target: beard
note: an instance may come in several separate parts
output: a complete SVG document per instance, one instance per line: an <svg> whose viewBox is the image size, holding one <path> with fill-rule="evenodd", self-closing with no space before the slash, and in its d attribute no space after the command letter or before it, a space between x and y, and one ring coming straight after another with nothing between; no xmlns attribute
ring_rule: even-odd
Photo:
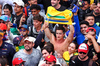
<svg viewBox="0 0 100 66"><path fill-rule="evenodd" d="M96 15L100 15L100 13L95 13L97 12L93 11L95 14Z"/></svg>
<svg viewBox="0 0 100 66"><path fill-rule="evenodd" d="M24 50L29 51L33 48L28 48L30 49L26 49Z"/></svg>
<svg viewBox="0 0 100 66"><path fill-rule="evenodd" d="M82 60L86 58L88 56L86 56L82 58L80 56L78 57Z"/></svg>

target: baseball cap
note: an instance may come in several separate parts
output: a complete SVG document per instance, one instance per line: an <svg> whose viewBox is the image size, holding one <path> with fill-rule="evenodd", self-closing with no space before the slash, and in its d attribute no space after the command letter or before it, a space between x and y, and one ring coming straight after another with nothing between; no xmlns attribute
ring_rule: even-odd
<svg viewBox="0 0 100 66"><path fill-rule="evenodd" d="M89 48L87 44L83 43L79 45L78 52L82 52L87 53L88 52L88 48Z"/></svg>
<svg viewBox="0 0 100 66"><path fill-rule="evenodd" d="M87 32L92 31L96 32L96 29L92 27L90 27L85 31Z"/></svg>
<svg viewBox="0 0 100 66"><path fill-rule="evenodd" d="M0 18L1 20L6 21L10 21L10 17L7 15L2 15Z"/></svg>
<svg viewBox="0 0 100 66"><path fill-rule="evenodd" d="M29 30L27 25L23 24L25 25L20 25L22 26L18 28L21 29L19 28L24 28L28 30Z"/></svg>
<svg viewBox="0 0 100 66"><path fill-rule="evenodd" d="M3 37L4 33L1 29L0 31L0 35L2 35Z"/></svg>
<svg viewBox="0 0 100 66"><path fill-rule="evenodd" d="M45 60L46 61L52 62L55 61L56 63L56 57L52 55L50 55L46 57Z"/></svg>
<svg viewBox="0 0 100 66"><path fill-rule="evenodd" d="M23 62L26 62L24 61L20 58L15 58L12 62L13 65L17 65Z"/></svg>
<svg viewBox="0 0 100 66"><path fill-rule="evenodd" d="M15 45L19 45L23 37L24 36L17 36L19 37L15 37L13 40L13 44Z"/></svg>
<svg viewBox="0 0 100 66"><path fill-rule="evenodd" d="M2 23L0 23L0 30L7 30L7 28L6 24Z"/></svg>
<svg viewBox="0 0 100 66"><path fill-rule="evenodd" d="M25 42L26 40L34 43L36 39L33 37L29 37L31 36L27 37L24 39Z"/></svg>
<svg viewBox="0 0 100 66"><path fill-rule="evenodd" d="M14 0L13 2L15 5L15 3L20 6L24 7L24 2L21 0Z"/></svg>

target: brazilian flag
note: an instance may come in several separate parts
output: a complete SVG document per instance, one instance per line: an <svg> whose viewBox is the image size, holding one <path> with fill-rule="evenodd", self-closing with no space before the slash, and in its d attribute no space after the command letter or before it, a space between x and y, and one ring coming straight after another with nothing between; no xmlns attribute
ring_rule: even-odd
<svg viewBox="0 0 100 66"><path fill-rule="evenodd" d="M65 24L72 25L72 15L73 17L72 11L71 11L67 9L63 11L57 11L54 7L50 6L49 6L47 10L46 16L46 20L45 21L50 23L61 24Z"/></svg>

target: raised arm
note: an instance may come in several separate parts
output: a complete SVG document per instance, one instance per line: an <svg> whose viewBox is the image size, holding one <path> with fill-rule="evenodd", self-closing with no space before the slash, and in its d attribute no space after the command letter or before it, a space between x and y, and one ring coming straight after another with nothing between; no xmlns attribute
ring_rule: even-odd
<svg viewBox="0 0 100 66"><path fill-rule="evenodd" d="M68 43L69 45L73 40L74 30L74 26L72 25L68 26L70 27L70 31L68 37L65 39Z"/></svg>
<svg viewBox="0 0 100 66"><path fill-rule="evenodd" d="M48 27L49 27L48 24L50 23L46 22L45 22L43 26L45 33L49 40L51 41L52 37L54 36L50 31Z"/></svg>

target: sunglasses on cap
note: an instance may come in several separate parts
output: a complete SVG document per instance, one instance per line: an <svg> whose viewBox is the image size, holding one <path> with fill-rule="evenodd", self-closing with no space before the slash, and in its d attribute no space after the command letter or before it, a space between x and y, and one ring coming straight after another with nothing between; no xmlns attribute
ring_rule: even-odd
<svg viewBox="0 0 100 66"><path fill-rule="evenodd" d="M78 53L82 54L86 54L87 53L81 52Z"/></svg>
<svg viewBox="0 0 100 66"><path fill-rule="evenodd" d="M25 32L26 30L27 29L22 30L22 29L19 30Z"/></svg>

